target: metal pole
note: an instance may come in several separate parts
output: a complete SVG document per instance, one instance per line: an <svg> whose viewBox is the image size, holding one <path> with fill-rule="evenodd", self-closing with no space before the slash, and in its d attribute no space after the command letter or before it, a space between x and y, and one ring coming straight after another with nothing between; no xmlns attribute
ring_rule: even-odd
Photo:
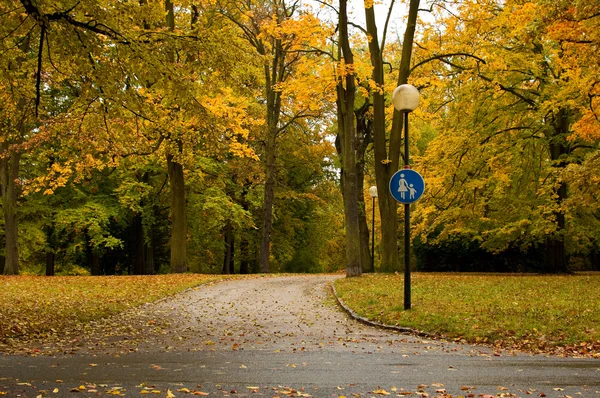
<svg viewBox="0 0 600 398"><path fill-rule="evenodd" d="M375 197L372 197L372 235L371 256L371 272L374 272L374 253L375 233Z"/></svg>
<svg viewBox="0 0 600 398"><path fill-rule="evenodd" d="M410 251L410 204L405 204L404 239L405 273L404 271L404 309L407 310L411 309L411 298ZM410 169L409 160L409 145L408 122L408 116L409 112L404 112L404 128L405 132L404 145L404 162L405 160L404 169Z"/></svg>

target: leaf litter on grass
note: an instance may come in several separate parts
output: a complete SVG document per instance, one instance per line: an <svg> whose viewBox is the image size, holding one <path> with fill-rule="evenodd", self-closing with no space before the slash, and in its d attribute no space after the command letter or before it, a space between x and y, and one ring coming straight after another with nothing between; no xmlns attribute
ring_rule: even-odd
<svg viewBox="0 0 600 398"><path fill-rule="evenodd" d="M600 275L541 276L537 275L464 274L414 273L412 286L413 308L408 312L397 304L403 301L403 279L402 275L384 274L364 275L359 278L345 278L335 281L337 290L342 301L359 315L381 323L411 328L455 341L487 345L499 350L515 350L563 356L600 357L600 290L596 288L600 283Z"/></svg>

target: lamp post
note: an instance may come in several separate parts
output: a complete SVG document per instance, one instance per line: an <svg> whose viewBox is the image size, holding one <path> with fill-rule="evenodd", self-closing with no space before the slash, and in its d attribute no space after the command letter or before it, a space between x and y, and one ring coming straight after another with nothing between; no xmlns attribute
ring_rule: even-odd
<svg viewBox="0 0 600 398"><path fill-rule="evenodd" d="M410 169L409 158L409 145L408 114L413 111L418 107L420 100L420 96L419 91L413 86L408 84L404 84L397 87L392 94L392 101L396 110L404 113L404 169ZM405 259L404 282L404 309L407 310L411 309L411 302L410 245L410 203L405 203L404 240L404 253Z"/></svg>
<svg viewBox="0 0 600 398"><path fill-rule="evenodd" d="M372 228L371 232L372 236L371 253L371 266L370 271L374 273L374 254L375 232L375 200L378 196L377 187L372 185L369 189L369 194L372 198Z"/></svg>

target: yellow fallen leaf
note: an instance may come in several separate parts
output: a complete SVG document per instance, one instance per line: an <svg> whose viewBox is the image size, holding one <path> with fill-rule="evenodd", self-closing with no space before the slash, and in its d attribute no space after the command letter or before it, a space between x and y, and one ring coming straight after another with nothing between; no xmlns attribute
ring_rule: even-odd
<svg viewBox="0 0 600 398"><path fill-rule="evenodd" d="M248 368L246 366L242 364L241 366L240 364L240 368L244 369Z"/></svg>
<svg viewBox="0 0 600 398"><path fill-rule="evenodd" d="M211 394L205 392L199 391L194 391L193 390L192 395L203 396L207 396Z"/></svg>
<svg viewBox="0 0 600 398"><path fill-rule="evenodd" d="M166 398L175 398L175 396L169 388L167 391L167 393Z"/></svg>
<svg viewBox="0 0 600 398"><path fill-rule="evenodd" d="M186 393L186 394L192 392L189 389L185 388L180 388L182 389L178 389L177 392L181 392Z"/></svg>
<svg viewBox="0 0 600 398"><path fill-rule="evenodd" d="M57 388L55 388L52 392L55 394L59 392L59 389Z"/></svg>
<svg viewBox="0 0 600 398"><path fill-rule="evenodd" d="M375 394L382 395L390 395L390 393L383 389L379 389L372 392Z"/></svg>
<svg viewBox="0 0 600 398"><path fill-rule="evenodd" d="M148 390L144 390L140 391L140 394L150 394L150 391Z"/></svg>

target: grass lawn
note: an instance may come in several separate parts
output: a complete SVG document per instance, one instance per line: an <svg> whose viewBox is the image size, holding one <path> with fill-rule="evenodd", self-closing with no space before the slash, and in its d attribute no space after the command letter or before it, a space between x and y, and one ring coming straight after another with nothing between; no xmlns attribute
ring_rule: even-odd
<svg viewBox="0 0 600 398"><path fill-rule="evenodd" d="M416 273L412 278L412 308L409 312L403 309L403 276L390 274L371 274L356 278L344 278L336 281L336 289L341 300L361 316L386 324L411 328L447 338L474 343L485 343L501 348L512 348L536 352L544 352L569 355L583 355L600 357L600 274L559 276Z"/></svg>
<svg viewBox="0 0 600 398"><path fill-rule="evenodd" d="M223 275L173 274L150 276L100 276L90 277L70 276L66 277L18 276L0 276L0 345L8 339L22 341L43 337L49 335L59 335L68 330L76 329L78 325L112 315L141 304L154 301L197 285L223 279Z"/></svg>

